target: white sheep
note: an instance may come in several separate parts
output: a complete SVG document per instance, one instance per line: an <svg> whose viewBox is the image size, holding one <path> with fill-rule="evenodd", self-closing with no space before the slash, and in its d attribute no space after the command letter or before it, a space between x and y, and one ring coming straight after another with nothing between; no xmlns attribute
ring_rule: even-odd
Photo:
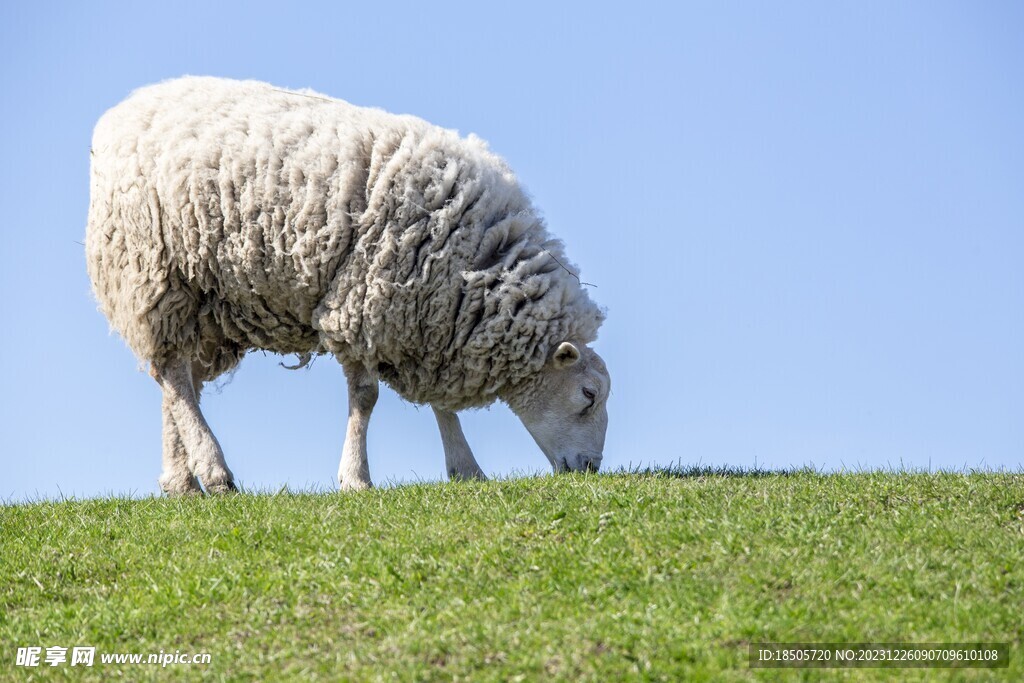
<svg viewBox="0 0 1024 683"><path fill-rule="evenodd" d="M556 470L598 469L604 449L610 379L602 359L588 347L604 318L506 164L473 135L467 139L419 119L356 106L308 91L287 91L259 82L187 77L140 89L100 117L92 142L91 195L86 241L87 266L101 310L163 388L163 489L168 495L202 491L222 492L236 488L220 447L198 407L202 384L233 368L248 350L261 349L283 354L333 353L344 367L349 389L349 420L338 477L343 490L370 487L366 448L367 425L382 379L408 401L432 405L440 430L450 477L484 478L461 430L456 411L502 400L520 417Z"/></svg>

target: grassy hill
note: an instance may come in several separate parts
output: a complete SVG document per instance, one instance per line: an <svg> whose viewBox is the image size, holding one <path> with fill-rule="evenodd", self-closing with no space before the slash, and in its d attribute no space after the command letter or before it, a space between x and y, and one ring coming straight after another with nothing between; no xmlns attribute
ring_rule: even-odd
<svg viewBox="0 0 1024 683"><path fill-rule="evenodd" d="M240 495L201 499L84 500L0 507L0 679L20 680L52 672L14 666L18 646L97 647L92 669L60 664L54 672L78 679L123 676L129 679L200 677L212 679L501 680L817 680L820 673L748 669L747 644L762 641L1010 641L1011 669L962 671L865 669L831 673L846 680L1024 680L1024 474L907 474L723 473L694 471L635 474L573 475L481 483L425 484L351 494ZM209 665L102 665L99 653L177 652L211 654Z"/></svg>

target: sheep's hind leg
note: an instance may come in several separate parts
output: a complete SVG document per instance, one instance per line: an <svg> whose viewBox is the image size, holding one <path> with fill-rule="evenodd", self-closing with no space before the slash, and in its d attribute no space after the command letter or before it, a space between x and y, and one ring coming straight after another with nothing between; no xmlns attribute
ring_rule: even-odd
<svg viewBox="0 0 1024 683"><path fill-rule="evenodd" d="M369 489L372 485L369 473L367 450L367 431L369 419L379 395L378 381L363 366L352 364L344 367L348 385L349 405L349 414L346 435L338 473L340 489L346 491Z"/></svg>
<svg viewBox="0 0 1024 683"><path fill-rule="evenodd" d="M177 428L178 439L187 455L187 469L199 478L207 491L213 493L222 493L236 490L233 474L227 468L221 448L200 411L190 363L186 361L174 361L155 367L155 375L164 392L165 420L165 459L167 454L168 441L174 441L167 438L167 416Z"/></svg>
<svg viewBox="0 0 1024 683"><path fill-rule="evenodd" d="M189 468L187 454L172 415L167 393L165 391L162 404L163 424L163 469L159 482L162 490L168 495L202 494L202 489Z"/></svg>
<svg viewBox="0 0 1024 683"><path fill-rule="evenodd" d="M168 392L163 392L162 407L162 471L159 481L161 489L169 496L192 494L202 494L202 489L189 468L187 453L181 440L177 426L174 421ZM151 366L150 373L156 381L160 383L160 378L155 368Z"/></svg>
<svg viewBox="0 0 1024 683"><path fill-rule="evenodd" d="M433 409L441 435L445 456L446 470L451 480L464 479L470 479L487 480L475 458L469 445L464 436L458 416L453 412L441 410L435 407Z"/></svg>

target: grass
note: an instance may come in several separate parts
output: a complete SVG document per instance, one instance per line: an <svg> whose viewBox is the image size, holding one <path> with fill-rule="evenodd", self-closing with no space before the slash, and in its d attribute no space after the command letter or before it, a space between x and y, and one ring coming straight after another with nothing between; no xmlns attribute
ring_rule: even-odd
<svg viewBox="0 0 1024 683"><path fill-rule="evenodd" d="M546 477L482 483L424 484L353 494L247 494L205 499L109 499L0 506L0 678L153 678L387 680L818 680L822 673L844 680L1023 680L1024 669L1024 474L746 472L694 470ZM748 643L765 641L1008 641L1011 654L1010 670L751 670L746 663ZM31 645L94 645L98 652L210 652L210 665L103 665L30 669L14 667L16 648Z"/></svg>

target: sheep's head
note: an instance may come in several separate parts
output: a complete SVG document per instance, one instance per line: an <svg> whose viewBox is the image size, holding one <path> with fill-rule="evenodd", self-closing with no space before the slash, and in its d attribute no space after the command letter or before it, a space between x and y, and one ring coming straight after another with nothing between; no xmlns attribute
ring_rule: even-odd
<svg viewBox="0 0 1024 683"><path fill-rule="evenodd" d="M610 378L605 364L598 354L586 346L580 347L566 340L556 348L531 386L527 395L509 403L547 457L555 471L596 471L601 464L607 426L607 400L610 390Z"/></svg>

